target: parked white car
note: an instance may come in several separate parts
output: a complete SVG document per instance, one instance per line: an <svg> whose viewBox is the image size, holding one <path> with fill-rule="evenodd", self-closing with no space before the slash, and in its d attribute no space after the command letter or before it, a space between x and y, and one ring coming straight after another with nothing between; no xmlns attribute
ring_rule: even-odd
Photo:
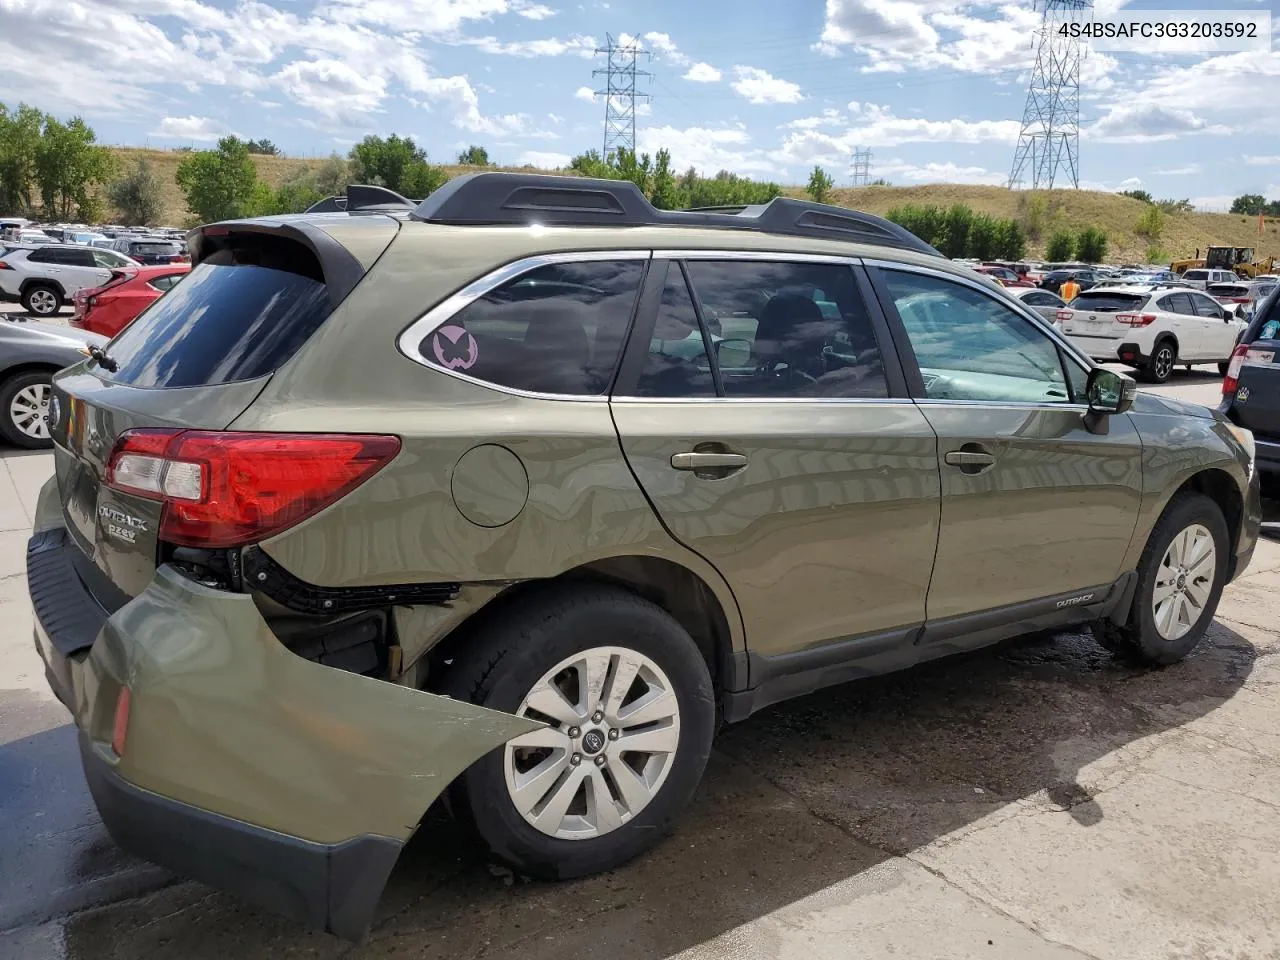
<svg viewBox="0 0 1280 960"><path fill-rule="evenodd" d="M1182 276L1182 280L1190 287L1200 290L1205 290L1211 284L1235 282L1239 278L1232 270L1218 269L1194 268L1185 271Z"/></svg>
<svg viewBox="0 0 1280 960"><path fill-rule="evenodd" d="M0 256L0 299L18 300L27 312L39 317L52 316L80 290L103 285L110 280L113 272L122 269L137 269L140 265L135 261L114 251L70 244L53 244L39 247L15 247Z"/></svg>
<svg viewBox="0 0 1280 960"><path fill-rule="evenodd" d="M1064 301L1056 294L1047 290L1031 287L1007 287L1004 291L1016 297L1029 307L1050 321L1055 321L1057 311L1065 306Z"/></svg>
<svg viewBox="0 0 1280 960"><path fill-rule="evenodd" d="M1120 362L1136 367L1145 380L1158 383L1168 380L1176 364L1216 362L1223 371L1247 324L1211 297L1193 289L1152 288L1140 285L1115 285L1086 290L1056 313L1055 325L1094 360Z"/></svg>

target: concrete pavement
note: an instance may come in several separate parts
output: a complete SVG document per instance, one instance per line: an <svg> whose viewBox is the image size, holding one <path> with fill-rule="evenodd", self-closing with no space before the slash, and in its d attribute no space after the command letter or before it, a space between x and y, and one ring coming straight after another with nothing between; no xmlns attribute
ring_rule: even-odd
<svg viewBox="0 0 1280 960"><path fill-rule="evenodd" d="M560 884L527 883L492 865L447 820L432 818L401 860L368 943L355 947L243 906L233 898L172 877L117 852L100 826L83 785L65 712L49 695L32 649L22 556L36 489L52 468L49 455L0 451L0 957L209 960L291 957L550 958L606 956L611 960L900 957L977 958L1280 958L1280 917L1273 904L1280 877L1280 714L1273 692L1280 683L1280 542L1263 542L1248 573L1228 588L1208 640L1183 664L1156 672L1119 666L1080 633L1038 639L873 682L834 688L766 711L722 735L694 808L676 835L645 859L607 876ZM1162 391L1212 403L1217 380L1180 374Z"/></svg>

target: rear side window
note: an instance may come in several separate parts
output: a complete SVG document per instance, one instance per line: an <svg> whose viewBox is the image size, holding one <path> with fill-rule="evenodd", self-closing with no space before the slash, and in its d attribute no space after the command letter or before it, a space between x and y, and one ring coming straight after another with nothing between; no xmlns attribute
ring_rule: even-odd
<svg viewBox="0 0 1280 960"><path fill-rule="evenodd" d="M1184 279L1196 281L1206 280L1209 276L1208 271L1202 270L1188 270L1184 275Z"/></svg>
<svg viewBox="0 0 1280 960"><path fill-rule="evenodd" d="M1185 315L1194 315L1194 310L1189 296L1185 293L1175 293L1167 296L1159 300L1157 305L1160 310Z"/></svg>
<svg viewBox="0 0 1280 960"><path fill-rule="evenodd" d="M177 245L169 242L138 242L131 245L132 252L142 255L173 255L179 252Z"/></svg>
<svg viewBox="0 0 1280 960"><path fill-rule="evenodd" d="M99 371L106 378L136 387L177 388L253 379L274 372L298 350L332 312L328 292L314 256L299 244L286 241L252 242L215 252L187 275L184 282L159 299L109 345L108 354L118 365L117 372Z"/></svg>
<svg viewBox="0 0 1280 960"><path fill-rule="evenodd" d="M602 395L608 389L629 327L645 266L643 259L555 264L537 268L493 290L455 314L423 339L418 349L422 357L434 365L504 387L540 393L580 396ZM172 295L180 294L185 282Z"/></svg>
<svg viewBox="0 0 1280 960"><path fill-rule="evenodd" d="M1123 312L1139 308L1148 298L1144 295L1090 291L1085 291L1074 298L1071 305L1073 309L1095 312Z"/></svg>
<svg viewBox="0 0 1280 960"><path fill-rule="evenodd" d="M647 356L636 391L640 397L715 397L716 391L708 349L687 284L678 264L671 264L664 288Z"/></svg>

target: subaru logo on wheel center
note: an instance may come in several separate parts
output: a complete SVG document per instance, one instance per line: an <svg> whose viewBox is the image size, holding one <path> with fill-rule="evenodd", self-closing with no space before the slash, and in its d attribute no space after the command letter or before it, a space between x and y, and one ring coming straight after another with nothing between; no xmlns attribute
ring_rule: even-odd
<svg viewBox="0 0 1280 960"><path fill-rule="evenodd" d="M593 729L584 734L582 744L584 752L591 754L598 753L605 745L605 738L601 731Z"/></svg>

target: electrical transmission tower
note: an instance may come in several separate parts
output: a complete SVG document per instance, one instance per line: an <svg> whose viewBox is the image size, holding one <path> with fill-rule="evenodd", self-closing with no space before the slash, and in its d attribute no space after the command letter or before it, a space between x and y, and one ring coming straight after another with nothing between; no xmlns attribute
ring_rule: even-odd
<svg viewBox="0 0 1280 960"><path fill-rule="evenodd" d="M636 69L639 57L652 55L641 49L635 38L628 38L625 44L618 43L611 35L606 35L607 47L595 49L595 54L606 54L606 67L593 70L593 76L605 75L605 89L593 91L598 95L604 95L606 107L602 156L606 158L620 148L635 151L636 100L648 101L648 94L637 92L637 80L652 76L649 72Z"/></svg>
<svg viewBox="0 0 1280 960"><path fill-rule="evenodd" d="M872 155L870 149L855 149L852 164L852 185L857 186L869 185L871 181L870 174L870 166Z"/></svg>
<svg viewBox="0 0 1280 960"><path fill-rule="evenodd" d="M1093 0L1035 0L1035 6L1043 11L1043 19L1036 38L1037 56L1027 95L1021 127L1009 181L1009 188L1018 188L1029 172L1032 189L1051 189L1060 171L1074 189L1079 187L1079 143L1080 69L1085 50L1084 41L1060 35L1058 31L1064 23L1085 21L1092 16Z"/></svg>

